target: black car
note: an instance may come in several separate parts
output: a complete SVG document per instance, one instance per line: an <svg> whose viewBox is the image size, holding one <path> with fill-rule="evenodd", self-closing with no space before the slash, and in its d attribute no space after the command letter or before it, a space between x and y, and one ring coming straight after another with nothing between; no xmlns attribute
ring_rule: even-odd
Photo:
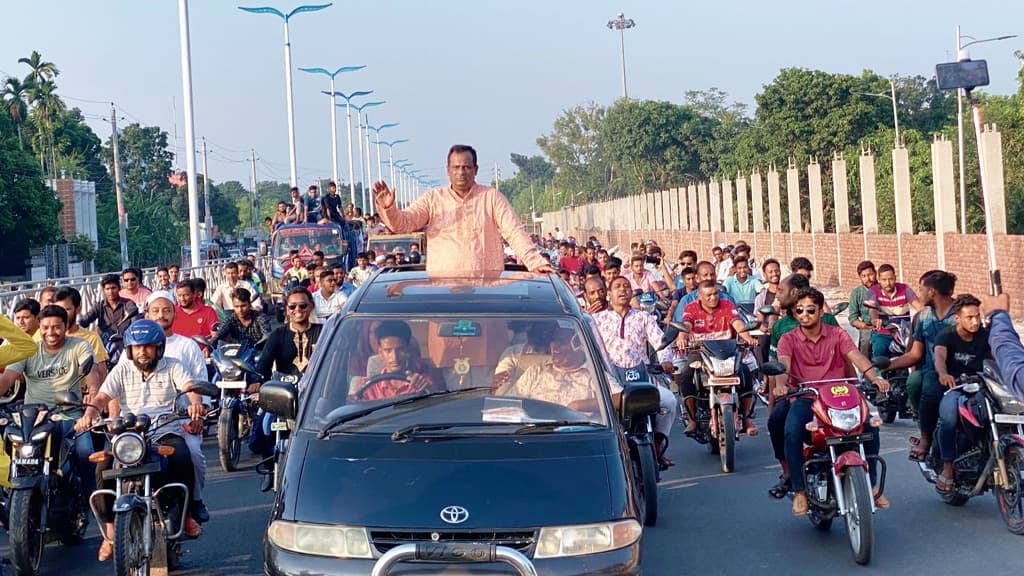
<svg viewBox="0 0 1024 576"><path fill-rule="evenodd" d="M328 324L299 387L271 381L261 388L261 406L294 424L279 488L264 541L265 572L270 575L451 574L455 564L459 574L639 575L642 516L621 417L657 406L657 395L622 389L614 379L588 319L559 277L515 272L484 280L435 279L420 271L384 272L368 280Z"/></svg>

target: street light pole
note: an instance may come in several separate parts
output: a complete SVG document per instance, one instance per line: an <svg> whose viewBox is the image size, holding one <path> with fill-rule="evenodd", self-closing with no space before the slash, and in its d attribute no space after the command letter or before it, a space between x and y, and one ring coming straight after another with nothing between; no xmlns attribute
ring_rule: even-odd
<svg viewBox="0 0 1024 576"><path fill-rule="evenodd" d="M615 19L609 21L606 26L610 29L617 29L620 33L620 47L621 57L622 77L623 99L628 100L626 73L626 66L624 46L624 30L635 27L635 21L631 19L626 19L623 13L618 13Z"/></svg>
<svg viewBox="0 0 1024 576"><path fill-rule="evenodd" d="M359 144L360 154L360 165L361 171L363 164L362 160L363 154L362 128L363 124L361 119L362 111L366 108L383 105L387 101L381 101L367 102L361 105L354 105L348 99L346 102L337 104L338 107L344 107L347 109L355 109L357 112L357 125L358 131L357 140ZM362 209L365 213L367 209L367 176L364 172L362 179ZM369 147L367 143L367 155L369 155ZM354 93L352 97L363 93ZM367 156L367 167L369 164L369 160ZM373 93L370 91L364 94ZM350 157L350 166L351 164L351 155ZM372 173L370 177L372 180Z"/></svg>
<svg viewBox="0 0 1024 576"><path fill-rule="evenodd" d="M286 100L288 122L290 173L290 185L293 187L297 186L297 170L295 136L294 115L291 64L290 37L289 22L291 17L299 13L319 11L333 5L330 3L321 5L306 5L298 7L286 14L272 7L239 7L239 9L250 13L273 14L281 18L284 22L285 40L284 48L285 56Z"/></svg>
<svg viewBox="0 0 1024 576"><path fill-rule="evenodd" d="M339 180L338 161L337 138L336 113L335 78L339 73L357 71L365 68L365 65L358 66L342 67L333 72L333 73L323 68L299 68L299 70L304 72L327 75L330 79L330 104L332 147L333 173L333 180L336 184Z"/></svg>
<svg viewBox="0 0 1024 576"><path fill-rule="evenodd" d="M894 149L899 147L900 142L897 107L897 103L894 80L888 79L890 86L890 94L884 93L886 92L874 93L853 92L857 95L886 98L890 100L892 104L892 111L894 127Z"/></svg>
<svg viewBox="0 0 1024 576"><path fill-rule="evenodd" d="M349 172L350 202L355 205L354 173L352 147L351 114L351 99L360 96L372 94L372 90L369 91L359 91L353 92L347 95L342 92L333 92L334 95L342 97L345 101L346 111L347 133L348 158Z"/></svg>
<svg viewBox="0 0 1024 576"><path fill-rule="evenodd" d="M961 224L961 234L967 234L966 209L965 153L964 148L963 113L963 89L957 89L958 149L959 173L960 216ZM971 59L965 49L970 45L1014 38L1018 35L1007 35L977 40L971 36L961 34L961 28L957 24L956 31L957 58L960 62ZM962 38L968 38L972 41L962 45Z"/></svg>
<svg viewBox="0 0 1024 576"><path fill-rule="evenodd" d="M197 269L200 265L200 236L199 229L197 185L195 158L194 122L192 95L192 83L188 4L188 0L179 0L179 23L182 75L184 99L186 164L187 170L187 200L189 219L189 232L191 256L191 266Z"/></svg>

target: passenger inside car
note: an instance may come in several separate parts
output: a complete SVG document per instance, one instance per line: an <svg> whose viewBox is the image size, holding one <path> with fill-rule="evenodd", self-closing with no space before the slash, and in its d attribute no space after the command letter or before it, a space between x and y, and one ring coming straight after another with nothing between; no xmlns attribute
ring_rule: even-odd
<svg viewBox="0 0 1024 576"><path fill-rule="evenodd" d="M550 335L557 327L557 323L536 321L529 322L524 326L517 326L510 344L503 352L495 369L493 385L495 395L505 395L522 375L529 369L550 359Z"/></svg>
<svg viewBox="0 0 1024 576"><path fill-rule="evenodd" d="M596 379L587 360L583 344L574 330L560 327L551 333L550 350L551 355L550 359L527 369L506 394L509 396L533 399L560 405L582 412L596 412L600 410L596 389ZM618 383L613 380L611 393L618 397L622 391Z"/></svg>
<svg viewBox="0 0 1024 576"><path fill-rule="evenodd" d="M378 345L377 353L381 360L380 372L376 374L368 374L364 379L354 378L350 386L350 400L356 402L385 399L427 391L444 390L444 382L435 369L425 364L411 345L412 333L408 324L398 319L379 322L374 332Z"/></svg>

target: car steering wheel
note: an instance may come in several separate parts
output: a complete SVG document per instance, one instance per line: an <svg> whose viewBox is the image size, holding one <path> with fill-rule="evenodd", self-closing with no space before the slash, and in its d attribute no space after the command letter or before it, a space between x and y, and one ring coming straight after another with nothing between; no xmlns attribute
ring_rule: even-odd
<svg viewBox="0 0 1024 576"><path fill-rule="evenodd" d="M367 389L380 382L390 380L401 380L411 384L411 381L407 375L403 373L385 373L369 378L357 391L354 395L356 399L363 400L363 397Z"/></svg>

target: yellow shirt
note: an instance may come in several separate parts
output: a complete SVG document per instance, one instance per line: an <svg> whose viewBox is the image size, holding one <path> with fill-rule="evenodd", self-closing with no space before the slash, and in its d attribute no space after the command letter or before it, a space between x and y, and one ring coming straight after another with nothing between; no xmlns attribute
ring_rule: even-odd
<svg viewBox="0 0 1024 576"><path fill-rule="evenodd" d="M109 360L109 356L104 347L101 337L94 331L78 327L76 331L67 333L67 336L81 339L87 341L92 348L95 362L105 362ZM41 331L38 330L32 337L35 342L41 341Z"/></svg>
<svg viewBox="0 0 1024 576"><path fill-rule="evenodd" d="M8 318L0 314L0 336L5 340L0 347L0 367L16 363L28 359L36 353L37 347L34 341Z"/></svg>

